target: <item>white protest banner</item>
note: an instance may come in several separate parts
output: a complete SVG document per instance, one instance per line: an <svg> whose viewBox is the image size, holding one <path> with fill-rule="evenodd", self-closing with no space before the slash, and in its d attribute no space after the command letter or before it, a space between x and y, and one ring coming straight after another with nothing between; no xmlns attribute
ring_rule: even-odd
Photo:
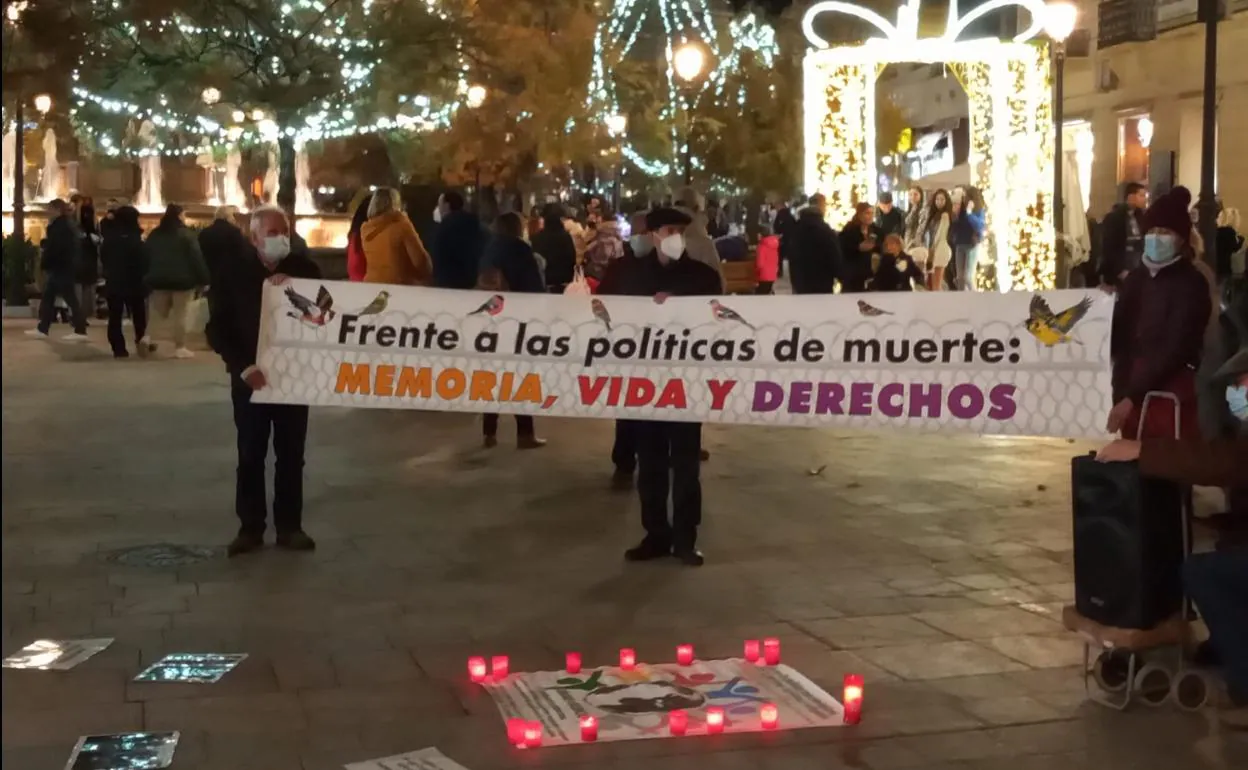
<svg viewBox="0 0 1248 770"><path fill-rule="evenodd" d="M257 402L682 421L810 427L827 426L1065 437L1100 437L1111 403L1109 347L1113 297L1096 290L1029 293L880 293L853 295L684 297L659 302L643 297L495 294L357 283L294 280L265 288L258 361L270 384L253 396Z"/></svg>

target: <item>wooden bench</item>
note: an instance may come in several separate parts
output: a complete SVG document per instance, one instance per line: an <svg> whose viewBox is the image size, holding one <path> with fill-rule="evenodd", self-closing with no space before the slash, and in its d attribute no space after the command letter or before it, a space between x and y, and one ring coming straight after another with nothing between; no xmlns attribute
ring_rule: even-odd
<svg viewBox="0 0 1248 770"><path fill-rule="evenodd" d="M757 273L755 260L752 256L749 260L741 261L721 262L722 269L727 293L732 294L753 294L757 287Z"/></svg>

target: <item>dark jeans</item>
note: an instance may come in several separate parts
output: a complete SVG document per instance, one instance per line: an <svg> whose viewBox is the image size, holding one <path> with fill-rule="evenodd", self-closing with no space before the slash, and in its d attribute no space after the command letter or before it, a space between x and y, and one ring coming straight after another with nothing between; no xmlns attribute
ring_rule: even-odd
<svg viewBox="0 0 1248 770"><path fill-rule="evenodd" d="M126 345L122 328L123 315L128 311L133 323L136 346L146 334L147 326L147 310L144 294L140 291L131 293L107 293L108 319L107 333L110 346L115 354L126 354Z"/></svg>
<svg viewBox="0 0 1248 770"><path fill-rule="evenodd" d="M517 437L533 437L535 433L534 417L527 415L516 415ZM492 437L496 436L498 431L499 415L494 413L484 415L483 428L483 435Z"/></svg>
<svg viewBox="0 0 1248 770"><path fill-rule="evenodd" d="M637 422L628 420L617 420L615 424L615 435L612 453L612 460L617 473L633 474L637 467Z"/></svg>
<svg viewBox="0 0 1248 770"><path fill-rule="evenodd" d="M1186 588L1210 631L1210 640L1224 665L1226 682L1232 700L1239 705L1248 705L1248 547L1240 547L1191 555L1183 568Z"/></svg>
<svg viewBox="0 0 1248 770"><path fill-rule="evenodd" d="M60 276L51 272L47 277L40 303L38 329L45 334L49 331L55 315L55 300L58 296L64 300L70 311L74 333L84 334L86 330L86 317L77 297L77 288L72 276Z"/></svg>
<svg viewBox="0 0 1248 770"><path fill-rule="evenodd" d="M679 552L693 549L696 543L698 526L701 520L701 490L700 481L701 423L637 421L635 425L639 471L637 484L641 505L642 521L647 541L662 547L669 546ZM671 523L668 518L668 504L669 488L672 502Z"/></svg>
<svg viewBox="0 0 1248 770"><path fill-rule="evenodd" d="M275 472L273 510L274 527L279 534L301 530L303 499L303 470L309 411L307 406L260 404L250 402L252 391L245 383L235 379L232 384L233 413L237 432L238 461L236 483L236 512L240 521L240 533L262 535L266 529L267 505L265 466L271 435L275 457Z"/></svg>

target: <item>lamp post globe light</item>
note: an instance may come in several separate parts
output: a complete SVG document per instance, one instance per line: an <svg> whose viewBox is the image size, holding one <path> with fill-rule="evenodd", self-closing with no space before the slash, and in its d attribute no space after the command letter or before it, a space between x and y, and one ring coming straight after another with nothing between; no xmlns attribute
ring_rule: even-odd
<svg viewBox="0 0 1248 770"><path fill-rule="evenodd" d="M52 102L50 95L46 94L38 94L33 99L33 104L35 108L40 114L45 116L51 110Z"/></svg>
<svg viewBox="0 0 1248 770"><path fill-rule="evenodd" d="M1046 5L1044 23L1045 30L1052 44L1054 81L1053 94L1053 119L1055 132L1052 207L1052 220L1056 242L1056 288L1066 288L1069 280L1068 251L1063 239L1064 227L1063 176L1065 159L1063 146L1064 100L1064 67L1066 55L1065 43L1074 30L1078 17L1078 8L1072 2L1054 2Z"/></svg>
<svg viewBox="0 0 1248 770"><path fill-rule="evenodd" d="M606 125L608 132L611 136L616 137L623 135L627 128L628 120L626 115L616 113L607 117L606 121Z"/></svg>
<svg viewBox="0 0 1248 770"><path fill-rule="evenodd" d="M201 99L205 105L212 106L218 103L221 98L221 92L215 87L210 86L203 89L201 93Z"/></svg>
<svg viewBox="0 0 1248 770"><path fill-rule="evenodd" d="M686 42L677 48L673 55L673 68L677 77L687 85L691 85L702 76L706 65L706 54L702 46L694 42ZM693 97L691 93L686 99L685 110L686 120L683 151L684 183L689 186L692 182L692 153L691 146L693 126Z"/></svg>
<svg viewBox="0 0 1248 770"><path fill-rule="evenodd" d="M466 103L469 108L475 109L481 106L484 102L487 96L487 91L485 87L480 85L473 85L467 90L466 97Z"/></svg>

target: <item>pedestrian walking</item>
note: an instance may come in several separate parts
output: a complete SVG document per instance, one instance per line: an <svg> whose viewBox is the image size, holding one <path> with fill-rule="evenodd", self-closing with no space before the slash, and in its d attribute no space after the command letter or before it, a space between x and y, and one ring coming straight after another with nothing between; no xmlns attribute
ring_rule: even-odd
<svg viewBox="0 0 1248 770"><path fill-rule="evenodd" d="M781 243L782 255L789 260L791 284L795 294L830 294L834 292L836 280L841 277L843 264L839 239L826 221L827 201L823 194L817 193L810 197L808 206L800 211L796 223L786 226Z"/></svg>
<svg viewBox="0 0 1248 770"><path fill-rule="evenodd" d="M1127 277L1140 264L1143 253L1144 235L1144 215L1149 203L1148 189L1145 185L1132 182L1125 185L1123 201L1115 205L1101 222L1101 254L1100 279L1103 285L1120 288Z"/></svg>
<svg viewBox="0 0 1248 770"><path fill-rule="evenodd" d="M141 356L145 356L151 351L151 340L147 336L147 311L145 278L148 272L150 262L147 245L143 240L138 210L130 206L123 206L114 211L102 242L101 249L108 317L107 324L107 337L115 358L121 359L129 356L123 331L123 319L128 312L132 322L136 351Z"/></svg>
<svg viewBox="0 0 1248 770"><path fill-rule="evenodd" d="M542 212L542 226L539 232L532 237L532 248L545 261L545 283L550 293L562 294L567 285L572 281L577 261L577 248L573 237L563 223L564 211L561 204L552 202L545 205Z"/></svg>
<svg viewBox="0 0 1248 770"><path fill-rule="evenodd" d="M150 261L146 282L151 291L150 308L153 315L169 321L175 357L181 359L192 358L194 354L186 347L188 307L197 290L209 284L211 278L195 236L182 221L183 208L170 203L156 228L148 235L146 243Z"/></svg>
<svg viewBox="0 0 1248 770"><path fill-rule="evenodd" d="M366 264L365 282L397 285L418 286L429 286L433 277L432 261L412 223L402 208L400 196L396 189L382 187L373 193L368 210L368 218L361 228L361 236Z"/></svg>
<svg viewBox="0 0 1248 770"><path fill-rule="evenodd" d="M640 420L634 422L638 467L637 486L641 504L642 525L647 533L640 544L625 553L628 561L646 561L673 555L686 565L701 566L704 560L696 545L702 510L700 475L701 449L701 423ZM620 269L611 271L602 288L604 293L652 297L660 303L670 296L713 296L720 293L720 276L707 265L689 258L683 234L692 220L688 214L676 208L656 208L647 215L647 227L655 249L644 256L620 263ZM671 515L669 519L669 491L671 499Z"/></svg>
<svg viewBox="0 0 1248 770"><path fill-rule="evenodd" d="M27 335L47 339L56 311L57 299L64 301L72 319L73 331L63 337L64 341L79 342L87 340L85 311L78 299L75 282L75 271L81 247L78 230L72 221L72 211L68 203L61 199L54 199L45 207L50 217L41 249L41 269L46 277L39 308L39 319L36 328L25 331Z"/></svg>
<svg viewBox="0 0 1248 770"><path fill-rule="evenodd" d="M275 458L273 517L277 547L304 552L315 548L315 543L303 530L303 473L309 412L308 406L253 403L251 394L268 386L265 372L255 365L264 282L281 285L291 278L320 279L320 268L304 253L291 251L290 222L281 208L263 206L253 211L249 225L249 242L244 253L223 265L210 298L212 313L207 335L212 348L222 357L229 375L238 453L235 506L240 525L237 535L227 548L231 558L263 548L268 515L265 468L271 436Z"/></svg>
<svg viewBox="0 0 1248 770"><path fill-rule="evenodd" d="M201 253L209 272L209 285L211 285L221 265L231 259L237 259L245 249L246 237L236 223L237 208L229 205L217 207L214 213L214 219L209 225L199 232L197 238Z"/></svg>
<svg viewBox="0 0 1248 770"><path fill-rule="evenodd" d="M99 263L99 246L101 239L93 203L90 197L76 195L71 198L71 203L75 211L75 220L78 227L80 248L75 267L75 283L79 301L84 317L89 319L96 316L97 296L96 291L100 276Z"/></svg>

